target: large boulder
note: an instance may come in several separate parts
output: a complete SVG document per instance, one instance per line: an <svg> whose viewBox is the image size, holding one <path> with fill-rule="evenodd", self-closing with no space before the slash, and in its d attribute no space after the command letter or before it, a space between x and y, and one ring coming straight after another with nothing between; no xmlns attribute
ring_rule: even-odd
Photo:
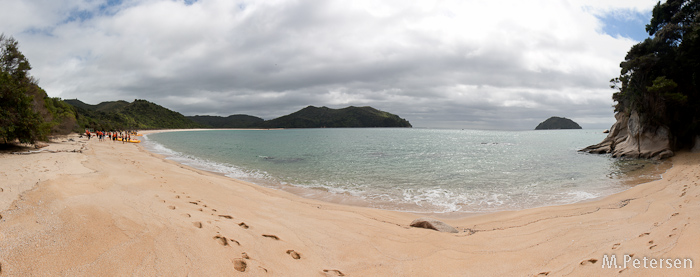
<svg viewBox="0 0 700 277"><path fill-rule="evenodd" d="M613 157L645 158L650 159L664 159L673 156L674 152L671 149L668 129L663 126L654 127L642 125L642 121L637 111L629 113L620 112L615 115L616 121L611 128L609 134L601 143L584 148L580 151L597 154L602 154L611 153Z"/></svg>
<svg viewBox="0 0 700 277"><path fill-rule="evenodd" d="M436 230L442 232L454 233L458 233L458 230L451 226L441 221L435 219L429 218L420 218L411 222L410 226L413 227L423 228Z"/></svg>

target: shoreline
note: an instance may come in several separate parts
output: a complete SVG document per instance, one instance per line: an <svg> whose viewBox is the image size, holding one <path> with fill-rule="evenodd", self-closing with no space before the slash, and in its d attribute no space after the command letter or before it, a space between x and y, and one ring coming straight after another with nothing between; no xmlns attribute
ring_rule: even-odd
<svg viewBox="0 0 700 277"><path fill-rule="evenodd" d="M593 198L567 203L544 203L540 205L513 209L466 211L430 211L412 210L410 205L394 203L390 201L369 200L346 193L335 193L323 188L312 188L263 180L241 179L213 169L190 164L186 161L175 161L186 166L224 176L235 180L249 182L262 187L270 188L291 193L303 198L318 200L330 203L383 210L400 212L442 219L458 219L501 212L509 212L542 207L556 206L597 201L612 194L606 194ZM642 166L617 174L624 176L619 182L623 190L618 190L615 194L641 184L661 179L663 174L673 165L668 161L664 161L657 164L642 164ZM226 129L180 129L150 130L141 132L145 135L167 132L192 131L244 130L254 130L263 131L269 129L251 129L230 128ZM166 154L156 153L169 161L171 157ZM144 150L151 151L144 146L139 144ZM616 179L620 177L609 177Z"/></svg>
<svg viewBox="0 0 700 277"><path fill-rule="evenodd" d="M337 204L302 197L178 164L131 144L77 140L73 143L52 143L52 147L88 147L81 153L47 153L0 156L4 192L0 192L0 274L101 275L213 275L252 274L332 276L341 272L346 275L566 275L637 275L642 274L692 276L700 273L697 264L692 268L601 268L605 255L644 257L659 259L691 258L694 263L700 262L698 218L700 214L700 154L680 153L662 179L638 185L622 192L589 202L492 213L444 221L461 231L453 234L409 227L409 223L420 215ZM247 265L244 272L238 271L242 263Z"/></svg>

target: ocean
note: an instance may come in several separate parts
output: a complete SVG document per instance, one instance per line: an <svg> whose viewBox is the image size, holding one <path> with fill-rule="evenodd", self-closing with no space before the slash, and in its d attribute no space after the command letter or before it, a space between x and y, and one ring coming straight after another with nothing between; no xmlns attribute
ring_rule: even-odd
<svg viewBox="0 0 700 277"><path fill-rule="evenodd" d="M606 136L599 130L495 131L404 128L351 128L345 129L220 130L167 132L146 135L143 144L145 148L179 163L268 187L289 191L302 196L334 202L392 210L422 213L481 213L574 203L598 198L622 191L643 180L659 179L664 165L652 161L614 159L609 156L581 153L577 150L601 141Z"/></svg>

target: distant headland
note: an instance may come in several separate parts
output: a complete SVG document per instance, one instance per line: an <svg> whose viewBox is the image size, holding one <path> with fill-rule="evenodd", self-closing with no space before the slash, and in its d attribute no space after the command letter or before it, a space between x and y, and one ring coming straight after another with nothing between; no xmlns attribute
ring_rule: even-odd
<svg viewBox="0 0 700 277"><path fill-rule="evenodd" d="M356 107L352 106L340 109L333 109L326 107L319 107L309 106L291 114L269 120L265 120L256 116L237 114L226 117L205 115L186 116L146 100L135 100L131 103L124 101L111 101L93 105L88 104L76 99L64 100L74 107L82 124L81 128L88 128L109 130L114 129L132 129L197 128L341 128L364 127L412 127L408 121L394 114L368 107Z"/></svg>

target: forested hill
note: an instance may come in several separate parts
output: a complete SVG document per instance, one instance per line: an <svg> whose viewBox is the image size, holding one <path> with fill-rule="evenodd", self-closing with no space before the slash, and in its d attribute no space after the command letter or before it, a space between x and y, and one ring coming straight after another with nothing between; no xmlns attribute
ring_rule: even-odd
<svg viewBox="0 0 700 277"><path fill-rule="evenodd" d="M194 116L188 116L187 118L195 122L208 127L215 128L255 128L260 126L264 121L264 119L258 117L247 115L242 115L231 115L227 117L215 116L200 115Z"/></svg>
<svg viewBox="0 0 700 277"><path fill-rule="evenodd" d="M87 104L77 99L69 99L64 101L75 107L77 111L77 115L78 124L84 127L105 130L132 129L169 129L198 128L206 126L194 122L181 114L151 102L144 100L135 100L131 103L124 101L109 101L94 105Z"/></svg>
<svg viewBox="0 0 700 277"><path fill-rule="evenodd" d="M659 2L652 11L652 18L645 28L650 37L631 48L622 62L620 76L611 80L612 87L618 90L613 95L617 122L611 127L609 136L600 144L591 146L583 150L593 153L611 153L615 156L661 158L672 156L674 151L691 148L700 148L700 0L669 0L664 3Z"/></svg>
<svg viewBox="0 0 700 277"><path fill-rule="evenodd" d="M319 128L358 127L412 127L408 121L399 117L399 116L370 107L356 107L352 106L341 109L333 109L325 107L319 107L309 106L294 113L271 120L265 121L261 126L267 128Z"/></svg>

